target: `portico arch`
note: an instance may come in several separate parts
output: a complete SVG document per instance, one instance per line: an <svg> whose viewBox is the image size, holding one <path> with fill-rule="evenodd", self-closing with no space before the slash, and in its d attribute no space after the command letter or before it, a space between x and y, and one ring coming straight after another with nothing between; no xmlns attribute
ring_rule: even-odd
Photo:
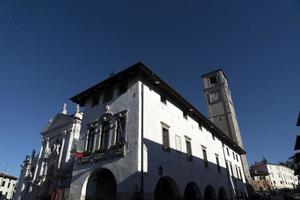
<svg viewBox="0 0 300 200"><path fill-rule="evenodd" d="M227 198L228 200L227 195L225 190L222 186L219 191L219 195L217 196L219 196L219 200L227 200Z"/></svg>
<svg viewBox="0 0 300 200"><path fill-rule="evenodd" d="M205 200L215 200L217 199L216 194L212 186L210 185L209 185L205 188L204 199Z"/></svg>
<svg viewBox="0 0 300 200"><path fill-rule="evenodd" d="M178 198L180 198L180 193L177 186L175 181L172 178L168 177L164 177L160 178L156 185L154 193L154 200L167 200L165 199L171 200L175 200Z"/></svg>
<svg viewBox="0 0 300 200"><path fill-rule="evenodd" d="M186 185L184 193L184 199L187 200L200 200L201 198L201 194L199 189L196 183L194 182L190 182Z"/></svg>
<svg viewBox="0 0 300 200"><path fill-rule="evenodd" d="M91 174L88 180L86 190L86 200L105 200L116 200L117 198L117 187L116 180L113 174L110 170L106 169L103 169L96 171Z"/></svg>

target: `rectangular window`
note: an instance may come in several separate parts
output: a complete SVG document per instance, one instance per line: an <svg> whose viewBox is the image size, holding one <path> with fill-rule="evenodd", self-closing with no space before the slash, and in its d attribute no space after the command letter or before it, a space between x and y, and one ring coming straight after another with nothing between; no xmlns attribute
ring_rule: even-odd
<svg viewBox="0 0 300 200"><path fill-rule="evenodd" d="M191 139L187 138L186 139L186 147L187 155L187 159L191 161L192 159L192 150L191 143Z"/></svg>
<svg viewBox="0 0 300 200"><path fill-rule="evenodd" d="M212 132L212 139L215 140L215 136Z"/></svg>
<svg viewBox="0 0 300 200"><path fill-rule="evenodd" d="M235 159L235 155L233 151L232 153L234 161Z"/></svg>
<svg viewBox="0 0 300 200"><path fill-rule="evenodd" d="M229 156L230 156L229 150L227 146L226 148L228 157Z"/></svg>
<svg viewBox="0 0 300 200"><path fill-rule="evenodd" d="M183 111L183 116L186 120L187 118L187 113Z"/></svg>
<svg viewBox="0 0 300 200"><path fill-rule="evenodd" d="M2 187L4 187L6 182L4 180L2 183Z"/></svg>
<svg viewBox="0 0 300 200"><path fill-rule="evenodd" d="M234 176L233 171L232 164L230 162L230 168L231 176Z"/></svg>
<svg viewBox="0 0 300 200"><path fill-rule="evenodd" d="M238 154L236 154L236 160L239 162Z"/></svg>
<svg viewBox="0 0 300 200"><path fill-rule="evenodd" d="M92 96L91 107L93 107L99 104L99 94L96 94Z"/></svg>
<svg viewBox="0 0 300 200"><path fill-rule="evenodd" d="M167 100L165 95L160 95L160 99L162 103L167 104Z"/></svg>
<svg viewBox="0 0 300 200"><path fill-rule="evenodd" d="M7 188L11 187L10 186L10 183L9 181Z"/></svg>
<svg viewBox="0 0 300 200"><path fill-rule="evenodd" d="M105 103L111 101L113 98L113 91L111 88L110 90L106 90L103 94L103 103Z"/></svg>
<svg viewBox="0 0 300 200"><path fill-rule="evenodd" d="M163 149L167 151L170 151L169 135L169 130L165 127L162 127L162 138L163 142L162 140L163 145Z"/></svg>
<svg viewBox="0 0 300 200"><path fill-rule="evenodd" d="M201 131L203 130L202 125L201 123L198 123L198 126Z"/></svg>
<svg viewBox="0 0 300 200"><path fill-rule="evenodd" d="M236 170L237 178L241 179L240 178L238 168L239 167L235 166L236 168Z"/></svg>
<svg viewBox="0 0 300 200"><path fill-rule="evenodd" d="M121 95L125 93L128 89L128 82L126 81L124 82L120 84L119 83L118 90L118 95Z"/></svg>
<svg viewBox="0 0 300 200"><path fill-rule="evenodd" d="M217 91L213 91L208 94L208 99L210 104L216 103L220 101L221 99L221 94L219 90L215 90Z"/></svg>
<svg viewBox="0 0 300 200"><path fill-rule="evenodd" d="M204 165L207 169L208 168L208 164L207 153L206 148L203 148L202 146L203 159Z"/></svg>
<svg viewBox="0 0 300 200"><path fill-rule="evenodd" d="M243 180L241 169L239 166L240 179Z"/></svg>
<svg viewBox="0 0 300 200"><path fill-rule="evenodd" d="M221 173L221 169L219 161L219 157L216 153L216 159L217 169L219 173Z"/></svg>
<svg viewBox="0 0 300 200"><path fill-rule="evenodd" d="M177 151L181 151L181 140L180 136L176 135L175 137L175 141L176 149Z"/></svg>

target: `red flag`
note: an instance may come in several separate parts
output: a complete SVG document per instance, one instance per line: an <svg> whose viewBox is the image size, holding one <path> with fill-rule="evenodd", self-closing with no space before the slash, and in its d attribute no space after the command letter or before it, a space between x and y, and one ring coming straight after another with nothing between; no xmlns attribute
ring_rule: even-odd
<svg viewBox="0 0 300 200"><path fill-rule="evenodd" d="M73 155L76 159L80 159L80 158L84 157L84 152L77 152L73 153Z"/></svg>

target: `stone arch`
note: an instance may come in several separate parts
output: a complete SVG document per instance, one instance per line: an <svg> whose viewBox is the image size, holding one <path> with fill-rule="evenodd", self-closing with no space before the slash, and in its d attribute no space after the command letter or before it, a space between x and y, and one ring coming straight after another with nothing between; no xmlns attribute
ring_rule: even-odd
<svg viewBox="0 0 300 200"><path fill-rule="evenodd" d="M155 187L154 196L154 200L164 200L166 199L171 200L175 200L179 198L180 198L180 193L176 183L172 178L166 176L161 178L160 178Z"/></svg>
<svg viewBox="0 0 300 200"><path fill-rule="evenodd" d="M217 199L215 191L211 185L207 185L209 186L206 186L204 194L204 200L215 200Z"/></svg>
<svg viewBox="0 0 300 200"><path fill-rule="evenodd" d="M97 170L92 173L89 177L87 182L86 189L85 199L88 200L92 200L96 199L103 200L101 199L110 200L116 200L117 198L117 185L115 177L111 171L107 169L103 168L104 169Z"/></svg>
<svg viewBox="0 0 300 200"><path fill-rule="evenodd" d="M219 200L227 200L228 198L225 190L222 186L219 190L219 192L218 196Z"/></svg>
<svg viewBox="0 0 300 200"><path fill-rule="evenodd" d="M189 182L186 186L184 192L184 199L187 200L199 200L201 199L201 195L200 190L195 182Z"/></svg>

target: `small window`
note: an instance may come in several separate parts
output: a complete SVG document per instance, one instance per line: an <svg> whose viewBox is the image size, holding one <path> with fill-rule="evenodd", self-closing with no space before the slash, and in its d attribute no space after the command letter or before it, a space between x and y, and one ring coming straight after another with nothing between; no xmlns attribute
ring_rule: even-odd
<svg viewBox="0 0 300 200"><path fill-rule="evenodd" d="M215 90L217 91L213 91L209 93L208 94L208 99L210 104L213 104L219 102L221 99L221 94L219 90Z"/></svg>
<svg viewBox="0 0 300 200"><path fill-rule="evenodd" d="M229 150L227 146L226 148L228 157L229 156L230 156Z"/></svg>
<svg viewBox="0 0 300 200"><path fill-rule="evenodd" d="M187 138L186 139L186 144L187 158L189 161L192 161L192 153L191 140Z"/></svg>
<svg viewBox="0 0 300 200"><path fill-rule="evenodd" d="M183 116L186 120L188 118L187 115L187 113L183 111Z"/></svg>
<svg viewBox="0 0 300 200"><path fill-rule="evenodd" d="M240 178L238 168L236 165L236 170L237 178L241 179Z"/></svg>
<svg viewBox="0 0 300 200"><path fill-rule="evenodd" d="M105 103L111 101L113 98L113 90L111 89L106 91L103 93L103 103Z"/></svg>
<svg viewBox="0 0 300 200"><path fill-rule="evenodd" d="M207 156L207 152L205 148L202 148L203 158L203 160L205 168L208 168L208 163Z"/></svg>
<svg viewBox="0 0 300 200"><path fill-rule="evenodd" d="M181 140L180 136L176 135L175 137L175 141L176 149L177 151L181 151Z"/></svg>
<svg viewBox="0 0 300 200"><path fill-rule="evenodd" d="M170 151L169 135L169 131L166 127L162 127L162 141L163 145L162 143L163 150Z"/></svg>
<svg viewBox="0 0 300 200"><path fill-rule="evenodd" d="M210 77L209 78L210 84L213 85L217 83L217 79L216 76L212 76Z"/></svg>
<svg viewBox="0 0 300 200"><path fill-rule="evenodd" d="M10 183L9 181L7 188L11 187L10 186Z"/></svg>
<svg viewBox="0 0 300 200"><path fill-rule="evenodd" d="M125 93L128 89L128 82L126 82L128 81L124 82L120 84L119 83L118 90L118 94L121 95Z"/></svg>
<svg viewBox="0 0 300 200"><path fill-rule="evenodd" d="M212 139L215 140L215 136L212 132Z"/></svg>
<svg viewBox="0 0 300 200"><path fill-rule="evenodd" d="M92 96L91 107L93 107L99 104L99 94L96 94Z"/></svg>
<svg viewBox="0 0 300 200"><path fill-rule="evenodd" d="M162 103L167 104L167 100L165 95L160 95L160 99Z"/></svg>
<svg viewBox="0 0 300 200"><path fill-rule="evenodd" d="M234 161L235 160L235 156L234 152L232 152L233 156Z"/></svg>
<svg viewBox="0 0 300 200"><path fill-rule="evenodd" d="M203 130L202 124L200 123L198 123L198 126L201 131Z"/></svg>
<svg viewBox="0 0 300 200"><path fill-rule="evenodd" d="M221 169L219 161L219 157L216 153L216 159L217 169L219 173L221 173Z"/></svg>
<svg viewBox="0 0 300 200"><path fill-rule="evenodd" d="M233 174L233 170L231 162L230 164L230 168L231 176L235 176Z"/></svg>
<svg viewBox="0 0 300 200"><path fill-rule="evenodd" d="M2 183L2 187L4 187L6 182L4 180Z"/></svg>
<svg viewBox="0 0 300 200"><path fill-rule="evenodd" d="M236 154L236 159L238 163L239 161L238 154Z"/></svg>

